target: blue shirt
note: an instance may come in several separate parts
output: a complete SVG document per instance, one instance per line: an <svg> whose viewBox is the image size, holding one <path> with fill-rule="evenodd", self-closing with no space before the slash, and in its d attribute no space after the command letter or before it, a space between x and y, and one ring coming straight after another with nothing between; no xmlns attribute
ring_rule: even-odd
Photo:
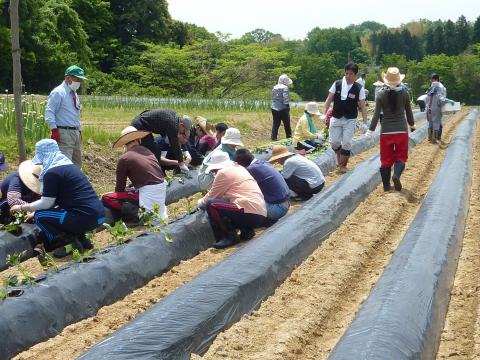
<svg viewBox="0 0 480 360"><path fill-rule="evenodd" d="M102 204L87 178L76 165L71 164L55 167L47 171L43 179L43 196L46 197L56 198L55 204L61 208L73 213L84 216L92 216L100 218L105 216L104 208Z"/></svg>
<svg viewBox="0 0 480 360"><path fill-rule="evenodd" d="M266 202L270 204L279 204L288 200L290 193L288 185L280 173L269 163L263 160L255 160L246 168L257 182L264 196Z"/></svg>
<svg viewBox="0 0 480 360"><path fill-rule="evenodd" d="M64 81L63 83L52 90L49 96L45 112L45 118L48 124L51 129L56 128L59 126L76 127L80 129L80 100L78 94L75 93L76 98L76 102L74 101L73 92Z"/></svg>

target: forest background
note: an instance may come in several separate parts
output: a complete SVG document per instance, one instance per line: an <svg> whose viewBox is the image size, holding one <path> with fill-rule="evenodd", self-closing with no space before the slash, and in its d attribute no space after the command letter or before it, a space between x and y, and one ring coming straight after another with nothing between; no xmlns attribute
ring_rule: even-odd
<svg viewBox="0 0 480 360"><path fill-rule="evenodd" d="M429 77L432 72L438 72L447 87L449 97L467 104L480 104L480 16L473 22L468 22L464 16L446 21L421 20L404 24L397 28L389 28L375 21L368 21L344 28L312 29L304 40L287 40L265 29L256 29L235 40L225 33L211 33L202 27L172 19L166 1L150 0L111 0L22 0L20 4L20 42L22 50L22 74L25 93L46 94L62 80L65 68L74 63L86 69L89 80L82 88L83 93L102 95L224 99L269 99L271 89L280 74L286 73L294 79L293 100L324 100L333 81L342 75L343 64L354 60L367 75L367 89L373 90L372 83L379 79L381 71L390 66L396 66L407 75L406 80L415 96L423 94L430 84ZM10 26L7 0L0 0L0 88L11 92L12 76Z"/></svg>

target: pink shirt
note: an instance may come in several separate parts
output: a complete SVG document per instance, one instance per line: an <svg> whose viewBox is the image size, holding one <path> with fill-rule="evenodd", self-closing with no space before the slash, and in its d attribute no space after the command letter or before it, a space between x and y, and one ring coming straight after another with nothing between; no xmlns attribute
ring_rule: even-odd
<svg viewBox="0 0 480 360"><path fill-rule="evenodd" d="M216 175L211 189L201 201L205 202L210 199L223 199L231 202L243 209L245 213L250 213L265 216L267 214L265 201L262 193L256 181L245 168L237 164L227 167L218 171Z"/></svg>

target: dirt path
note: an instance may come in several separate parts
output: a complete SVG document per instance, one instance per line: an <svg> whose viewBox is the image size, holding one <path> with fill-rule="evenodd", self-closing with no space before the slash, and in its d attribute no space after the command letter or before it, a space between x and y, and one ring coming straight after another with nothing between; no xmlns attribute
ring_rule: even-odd
<svg viewBox="0 0 480 360"><path fill-rule="evenodd" d="M462 250L459 261L444 328L441 338L441 341L437 355L437 359L480 359L480 350L479 346L480 336L480 315L479 311L480 301L480 279L479 275L480 263L480 156L480 127L478 127L474 137L473 166L472 183L470 205L466 226Z"/></svg>
<svg viewBox="0 0 480 360"><path fill-rule="evenodd" d="M246 316L239 322L217 337L204 358L209 359L324 359L329 353L352 320L361 303L367 298L371 288L378 279L415 215L444 157L445 149L425 142L415 148L409 159L403 179L404 191L384 193L380 185L313 254L306 259L261 307L250 316ZM445 137L448 141L462 116L458 115L445 126Z"/></svg>
<svg viewBox="0 0 480 360"><path fill-rule="evenodd" d="M18 355L15 359L67 359L78 356L142 312L172 292L178 287L192 279L196 275L220 261L239 246L223 251L211 249L201 253L194 258L183 262L165 274L149 282L145 287L138 289L118 302L109 306L104 307L93 317L68 326L57 336L45 342L41 343ZM376 147L351 158L349 169L353 167L379 151ZM334 171L326 177L327 188L342 175ZM296 202L291 205L291 212L297 209L304 203ZM261 234L261 229L257 234Z"/></svg>

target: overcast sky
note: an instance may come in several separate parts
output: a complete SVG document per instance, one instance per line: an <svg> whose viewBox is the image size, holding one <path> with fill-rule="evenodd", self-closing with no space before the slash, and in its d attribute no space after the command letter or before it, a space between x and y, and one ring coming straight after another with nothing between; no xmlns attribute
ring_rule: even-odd
<svg viewBox="0 0 480 360"><path fill-rule="evenodd" d="M356 24L371 20L379 22L391 27L396 27L404 23L422 18L433 20L445 20L450 19L454 21L462 14L470 21L475 20L480 14L480 0L403 0L394 2L377 0L347 1L295 0L235 0L168 0L170 14L174 19L196 24L204 27L211 32L231 33L232 37L236 38L259 27L281 35L286 39L304 39L309 31L316 27L324 28L333 27L345 27L352 23Z"/></svg>

